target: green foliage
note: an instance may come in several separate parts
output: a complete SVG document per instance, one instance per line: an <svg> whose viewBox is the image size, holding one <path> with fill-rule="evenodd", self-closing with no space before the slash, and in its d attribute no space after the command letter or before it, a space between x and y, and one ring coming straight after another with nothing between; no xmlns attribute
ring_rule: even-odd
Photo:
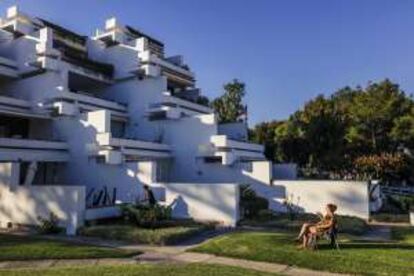
<svg viewBox="0 0 414 276"><path fill-rule="evenodd" d="M218 123L224 123L239 122L244 120L243 116L246 116L247 110L247 106L243 104L243 97L246 95L245 84L241 82L235 79L233 81L224 85L224 94L220 97L213 100L211 104L212 107L215 111L218 117Z"/></svg>
<svg viewBox="0 0 414 276"><path fill-rule="evenodd" d="M146 228L156 228L164 226L163 221L171 220L171 208L167 206L162 206L157 204L152 206L150 205L146 205L136 204L138 205L130 204L125 204L121 206L121 210L124 218L131 223L133 223L138 226Z"/></svg>
<svg viewBox="0 0 414 276"><path fill-rule="evenodd" d="M241 213L242 217L247 218L254 218L259 216L259 214L265 210L268 210L268 205L269 205L268 201L264 198L257 196L257 195L254 190L253 190L247 185L241 185L240 188L240 205Z"/></svg>
<svg viewBox="0 0 414 276"><path fill-rule="evenodd" d="M210 101L208 97L204 96L198 96L196 100L196 103L201 105L209 107L208 106L210 105Z"/></svg>
<svg viewBox="0 0 414 276"><path fill-rule="evenodd" d="M59 219L56 214L55 215L52 211L49 216L49 218L44 218L40 216L38 218L39 224L37 228L38 232L42 234L56 234L62 232L62 228L58 226L59 222Z"/></svg>
<svg viewBox="0 0 414 276"><path fill-rule="evenodd" d="M258 124L251 132L252 140L265 144L267 156L274 161L298 163L307 177L339 179L347 178L360 179L367 179L378 177L385 181L414 179L414 173L412 169L414 152L414 101L401 90L398 85L386 80L376 83L370 83L364 88L358 87L354 88L346 87L327 97L320 95L305 104L303 108L294 113L288 120ZM382 165L372 163L362 162L370 159L383 160ZM400 161L394 162L397 156Z"/></svg>
<svg viewBox="0 0 414 276"><path fill-rule="evenodd" d="M159 228L156 229L140 228L134 225L99 225L86 227L81 229L81 235L92 237L97 237L102 239L119 240L130 242L157 245L162 245L173 244L185 240L210 228L210 225L203 225L194 223L190 224L184 223L184 225Z"/></svg>
<svg viewBox="0 0 414 276"><path fill-rule="evenodd" d="M393 213L380 213L370 214L370 219L373 221L378 222L397 223L409 223L409 215L408 213L402 214L396 214L395 212Z"/></svg>
<svg viewBox="0 0 414 276"><path fill-rule="evenodd" d="M401 177L406 171L410 169L409 166L408 158L404 155L400 153L391 154L387 153L380 153L382 154L365 155L358 157L356 157L353 163L356 171L358 174L358 178L363 179L397 179Z"/></svg>
<svg viewBox="0 0 414 276"><path fill-rule="evenodd" d="M414 228L409 226L407 227L395 227L391 228L391 235L394 240L398 240L398 241L410 244L414 244Z"/></svg>

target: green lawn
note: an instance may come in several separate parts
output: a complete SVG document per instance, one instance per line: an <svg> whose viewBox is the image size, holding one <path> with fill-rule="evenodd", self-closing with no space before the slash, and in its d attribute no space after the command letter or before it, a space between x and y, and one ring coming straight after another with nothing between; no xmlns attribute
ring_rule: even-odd
<svg viewBox="0 0 414 276"><path fill-rule="evenodd" d="M69 243L44 239L40 237L34 237L0 234L0 261L9 260L23 260L46 259L73 259L96 258L109 258L128 257L139 254L138 252L124 251L114 249L92 246L80 245Z"/></svg>
<svg viewBox="0 0 414 276"><path fill-rule="evenodd" d="M281 229L287 231L296 231L306 222L317 222L321 219L316 215L307 213L295 214L295 218L292 220L288 214L278 213L280 214L275 214L271 217L268 217L242 220L241 223L242 226L254 226L274 228ZM337 216L339 228L340 233L345 233L359 235L365 233L369 228L366 222L362 219L356 217L346 216Z"/></svg>
<svg viewBox="0 0 414 276"><path fill-rule="evenodd" d="M178 226L153 229L140 228L134 225L98 225L96 226L92 226L86 227L81 230L81 235L93 237L97 237L105 239L120 240L136 243L159 245L173 244L179 241L184 240L205 230L207 226L199 225Z"/></svg>
<svg viewBox="0 0 414 276"><path fill-rule="evenodd" d="M215 238L197 248L192 251L209 253L224 256L254 260L288 264L312 269L354 274L373 275L414 275L414 244L404 243L396 241L387 243L359 241L354 239L345 239L341 241L341 250L337 251L329 248L327 244L322 243L318 251L301 250L297 249L293 241L294 235L284 232L238 232ZM346 238L344 234L341 238ZM407 232L403 235L407 236Z"/></svg>
<svg viewBox="0 0 414 276"><path fill-rule="evenodd" d="M112 275L133 276L147 276L164 275L173 276L177 275L184 276L207 275L212 276L237 276L241 275L250 276L265 276L276 275L233 267L217 265L189 264L188 265L135 265L113 266L104 266L69 268L37 269L33 270L10 270L4 271L0 270L0 275L15 276L64 276L77 276L82 275L95 276L108 276Z"/></svg>
<svg viewBox="0 0 414 276"><path fill-rule="evenodd" d="M398 240L398 241L414 245L414 227L393 227L391 232L393 239Z"/></svg>

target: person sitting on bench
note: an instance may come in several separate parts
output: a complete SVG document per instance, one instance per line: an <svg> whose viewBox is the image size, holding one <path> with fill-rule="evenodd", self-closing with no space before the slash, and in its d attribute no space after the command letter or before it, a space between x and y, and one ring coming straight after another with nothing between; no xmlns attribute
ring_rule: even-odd
<svg viewBox="0 0 414 276"><path fill-rule="evenodd" d="M307 248L310 238L314 235L320 235L329 231L335 231L337 222L335 214L337 207L335 204L327 204L325 209L326 213L321 219L318 223L314 224L310 223L304 223L299 234L297 238L298 241L302 240L302 244L299 248Z"/></svg>

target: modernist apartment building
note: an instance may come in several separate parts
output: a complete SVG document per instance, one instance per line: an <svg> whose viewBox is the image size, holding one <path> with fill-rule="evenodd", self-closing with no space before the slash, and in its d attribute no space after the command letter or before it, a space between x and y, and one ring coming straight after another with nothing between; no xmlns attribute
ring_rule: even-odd
<svg viewBox="0 0 414 276"><path fill-rule="evenodd" d="M113 205L120 202L135 202L142 197L143 184L153 186L161 200L165 200L165 190L177 183L175 191L179 196L182 185L188 184L202 200L204 187L220 187L220 185L253 184L269 185L271 181L271 163L265 160L263 145L247 143L247 129L246 124L218 125L212 109L200 103L200 91L197 87L195 75L180 56L166 56L164 43L128 25L123 25L114 18L107 20L103 28L90 37L80 35L49 21L22 13L15 6L8 9L0 24L0 163L0 222L5 225L9 223L35 223L38 216L53 210L67 223L79 226L89 216L84 214L90 209ZM217 194L208 199L218 203L224 189L217 188Z"/></svg>

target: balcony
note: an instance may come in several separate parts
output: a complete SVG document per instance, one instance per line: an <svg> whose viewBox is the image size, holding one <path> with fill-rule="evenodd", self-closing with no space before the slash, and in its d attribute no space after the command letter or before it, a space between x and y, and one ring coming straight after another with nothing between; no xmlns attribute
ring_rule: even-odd
<svg viewBox="0 0 414 276"><path fill-rule="evenodd" d="M8 138L0 138L0 162L15 162L28 161L57 162L65 162L69 160L68 145L63 142L59 142L39 140L26 139Z"/></svg>
<svg viewBox="0 0 414 276"><path fill-rule="evenodd" d="M221 157L223 165L231 165L238 161L250 161L265 160L264 151L264 146L262 145L229 139L226 135L215 135L210 138L210 141L213 147L212 151L210 152L212 156Z"/></svg>
<svg viewBox="0 0 414 276"><path fill-rule="evenodd" d="M49 101L48 108L50 109L54 109L58 115L74 116L81 112L87 112L105 109L110 111L112 116L119 119L126 120L128 116L127 111L126 105L90 96L83 94L64 91L59 95Z"/></svg>
<svg viewBox="0 0 414 276"><path fill-rule="evenodd" d="M104 157L105 163L117 165L122 163L125 161L130 161L166 158L171 158L171 150L170 146L163 144L151 142L136 140L120 138L116 138L112 137L111 133L107 132L105 133L98 133L96 136L96 140L98 147L98 155Z"/></svg>
<svg viewBox="0 0 414 276"><path fill-rule="evenodd" d="M166 91L162 96L160 102L156 103L150 104L147 113L150 119L154 120L161 119L178 119L184 116L188 116L204 114L210 114L214 112L211 108L186 100L176 97L172 96Z"/></svg>
<svg viewBox="0 0 414 276"><path fill-rule="evenodd" d="M0 96L0 114L12 116L31 118L47 119L51 117L47 114L34 111L30 102L23 100L10 97L8 97Z"/></svg>
<svg viewBox="0 0 414 276"><path fill-rule="evenodd" d="M139 54L140 60L142 65L141 69L145 70L145 73L151 76L156 76L160 74L160 73L165 76L172 81L180 83L186 86L193 86L195 81L195 75L189 69L184 66L180 66L158 56L153 54L149 51L144 51ZM157 71L157 67L159 68Z"/></svg>
<svg viewBox="0 0 414 276"><path fill-rule="evenodd" d="M8 78L16 78L20 75L18 75L18 70L17 63L14 61L5 57L0 56L0 76Z"/></svg>

